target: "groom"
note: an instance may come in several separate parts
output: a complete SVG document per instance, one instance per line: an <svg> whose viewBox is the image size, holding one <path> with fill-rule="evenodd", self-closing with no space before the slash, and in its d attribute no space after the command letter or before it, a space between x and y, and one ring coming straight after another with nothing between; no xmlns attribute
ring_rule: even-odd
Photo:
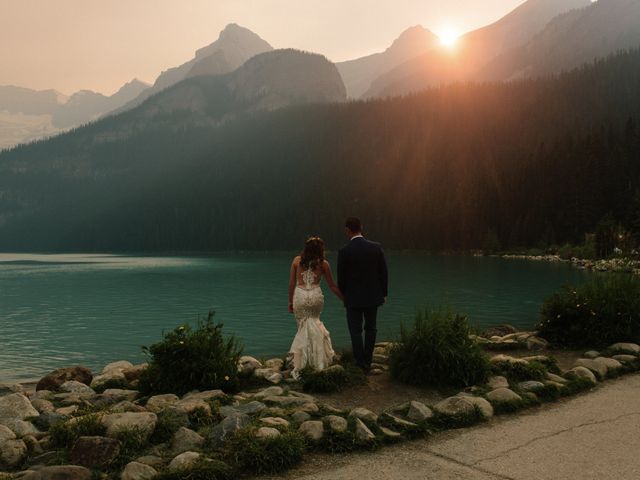
<svg viewBox="0 0 640 480"><path fill-rule="evenodd" d="M388 285L388 272L383 250L379 244L365 239L362 234L362 224L358 218L350 217L345 221L345 232L350 242L338 252L337 270L338 274L338 286L343 294L354 357L358 366L366 372L370 372L377 331L376 326L377 309L386 302ZM363 329L364 323L364 343L362 333Z"/></svg>

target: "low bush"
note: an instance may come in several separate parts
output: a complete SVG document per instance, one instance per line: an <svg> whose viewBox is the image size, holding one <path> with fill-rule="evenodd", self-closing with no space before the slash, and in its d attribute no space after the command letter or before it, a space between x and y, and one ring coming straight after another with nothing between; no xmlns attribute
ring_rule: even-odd
<svg viewBox="0 0 640 480"><path fill-rule="evenodd" d="M604 347L616 342L627 341L640 341L640 279L631 275L623 274L607 274L595 277L591 282L575 287L566 287L549 297L542 306L540 323L538 329L542 337L558 345L577 348L588 347Z"/></svg>
<svg viewBox="0 0 640 480"><path fill-rule="evenodd" d="M526 363L505 361L492 362L491 367L491 373L494 375L500 375L506 377L509 381L513 383L530 380L543 380L547 369L543 363L534 360Z"/></svg>
<svg viewBox="0 0 640 480"><path fill-rule="evenodd" d="M119 470L131 461L140 456L145 449L149 446L145 432L144 432L138 428L131 428L118 431L115 435L115 437L120 443L120 451L118 456L110 467L113 470Z"/></svg>
<svg viewBox="0 0 640 480"><path fill-rule="evenodd" d="M328 393L342 390L349 382L349 377L345 369L340 366L340 368L332 367L328 369L317 371L309 367L306 368L300 372L302 385L305 392L318 393Z"/></svg>
<svg viewBox="0 0 640 480"><path fill-rule="evenodd" d="M57 423L52 426L49 432L51 445L57 448L71 448L78 438L82 436L103 436L106 430L101 421L101 416L97 414L93 414L75 418L70 421Z"/></svg>
<svg viewBox="0 0 640 480"><path fill-rule="evenodd" d="M142 373L139 383L139 389L143 394L174 393L181 395L193 390L221 389L228 393L237 391L239 384L237 365L241 352L241 347L234 337L224 338L222 332L223 324L214 324L213 317L214 313L210 312L206 320L199 320L195 329L185 325L163 334L163 341L142 349L149 355L149 367Z"/></svg>
<svg viewBox="0 0 640 480"><path fill-rule="evenodd" d="M171 440L180 427L189 426L189 419L187 414L178 410L166 409L157 414L157 420L155 428L150 438L151 443L157 444L167 442Z"/></svg>
<svg viewBox="0 0 640 480"><path fill-rule="evenodd" d="M215 460L207 459L198 462L194 465L188 468L171 471L165 471L154 477L154 480L231 480L237 478L230 467L223 462Z"/></svg>
<svg viewBox="0 0 640 480"><path fill-rule="evenodd" d="M389 359L391 376L404 383L423 386L444 386L461 387L486 383L489 371L489 360L478 344L469 338L471 332L466 317L442 310L427 310L418 314L412 327L401 326L400 341L392 348Z"/></svg>
<svg viewBox="0 0 640 480"><path fill-rule="evenodd" d="M277 473L282 472L296 465L302 460L306 447L306 441L302 433L292 430L285 431L279 436L273 438L261 439L255 438L255 429L249 428L237 433L231 438L225 442L223 455L228 464L235 466L235 470L256 475Z"/></svg>
<svg viewBox="0 0 640 480"><path fill-rule="evenodd" d="M483 418L481 413L477 408L471 413L453 415L446 415L439 412L434 412L433 416L427 420L427 425L434 430L439 431L468 427L481 422Z"/></svg>

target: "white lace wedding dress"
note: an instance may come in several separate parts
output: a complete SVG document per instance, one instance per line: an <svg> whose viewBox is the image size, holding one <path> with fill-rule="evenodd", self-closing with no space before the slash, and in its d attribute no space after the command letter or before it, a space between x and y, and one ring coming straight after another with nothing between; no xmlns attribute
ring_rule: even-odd
<svg viewBox="0 0 640 480"><path fill-rule="evenodd" d="M293 356L293 368L292 376L297 379L301 370L308 366L317 370L321 370L331 365L335 356L332 346L329 332L320 319L324 304L324 296L317 276L310 268L301 273L302 285L299 281L293 294L293 309L298 328L297 332L291 346L290 351Z"/></svg>

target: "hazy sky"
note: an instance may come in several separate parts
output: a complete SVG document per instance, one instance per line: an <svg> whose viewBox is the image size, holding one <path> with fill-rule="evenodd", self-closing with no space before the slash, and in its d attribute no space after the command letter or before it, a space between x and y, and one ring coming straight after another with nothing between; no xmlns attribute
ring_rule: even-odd
<svg viewBox="0 0 640 480"><path fill-rule="evenodd" d="M66 94L85 88L111 94L123 84L135 77L152 83L161 71L191 59L195 50L214 41L226 24L234 22L253 30L276 48L292 47L325 54L333 61L344 60L383 50L407 27L420 24L434 31L449 27L464 32L493 22L524 1L521 0L0 0L0 85L10 84L40 89L55 88Z"/></svg>

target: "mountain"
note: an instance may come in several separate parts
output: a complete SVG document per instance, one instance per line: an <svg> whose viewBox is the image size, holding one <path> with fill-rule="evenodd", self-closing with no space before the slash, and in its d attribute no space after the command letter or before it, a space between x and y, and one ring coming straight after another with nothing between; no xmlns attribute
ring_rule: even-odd
<svg viewBox="0 0 640 480"><path fill-rule="evenodd" d="M465 249L481 247L489 233L506 247L535 246L581 241L610 212L618 223L632 229L640 213L640 50L621 54L561 75L506 83L448 85L404 98L319 104L288 98L296 104L273 110L267 106L283 104L294 80L300 78L297 91L310 91L309 100L345 98L337 69L322 57L278 50L255 57L236 72L222 76L189 78L153 97L138 108L106 118L51 139L0 153L0 251L195 251L293 249L310 233L320 233L332 249L343 243L339 226L347 215L363 216L368 232L391 249ZM301 70L285 76L281 67L295 65Z"/></svg>
<svg viewBox="0 0 640 480"><path fill-rule="evenodd" d="M555 17L570 10L584 7L590 4L590 0L528 0L501 19L490 25L471 32L461 37L454 48L438 47L408 61L378 77L364 95L365 97L388 96L398 95L416 91L435 85L463 80L474 80L477 71L493 58L506 50L523 45L539 32Z"/></svg>
<svg viewBox="0 0 640 480"><path fill-rule="evenodd" d="M346 86L348 97L353 98L359 98L364 92L368 90L373 80L406 61L434 48L438 42L438 37L434 34L421 26L414 26L405 31L383 52L374 54L353 60L342 62L336 64Z"/></svg>
<svg viewBox="0 0 640 480"><path fill-rule="evenodd" d="M33 115L50 114L60 105L66 103L67 97L55 90L48 90L38 91L31 89L14 86L0 86L0 111L5 111L9 113L20 113L28 115Z"/></svg>
<svg viewBox="0 0 640 480"><path fill-rule="evenodd" d="M202 75L218 75L228 73L236 69L255 55L273 50L270 44L250 30L235 24L229 24L221 32L217 40L211 44L196 51L194 58L181 65L162 72L152 87L144 91L136 98L125 105L120 111L128 109L138 105L151 96L187 78Z"/></svg>
<svg viewBox="0 0 640 480"><path fill-rule="evenodd" d="M479 77L488 80L508 80L516 78L545 75L571 69L598 58L623 50L640 47L640 0L599 0L585 8L572 11L558 17L548 24L545 29L524 45L506 52L492 60L482 70Z"/></svg>

